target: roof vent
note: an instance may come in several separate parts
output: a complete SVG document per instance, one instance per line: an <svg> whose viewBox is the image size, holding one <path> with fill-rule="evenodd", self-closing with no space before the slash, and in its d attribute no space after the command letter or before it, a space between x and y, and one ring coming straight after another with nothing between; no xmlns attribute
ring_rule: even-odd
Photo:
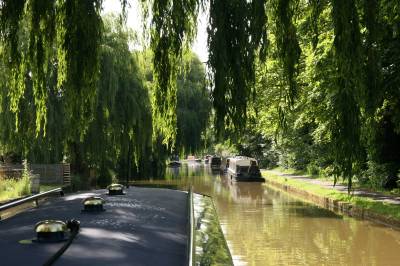
<svg viewBox="0 0 400 266"><path fill-rule="evenodd" d="M89 197L83 200L84 210L83 208L82 212L98 212L105 211L103 207L103 205L105 201L103 198L95 196L91 196L93 197Z"/></svg>
<svg viewBox="0 0 400 266"><path fill-rule="evenodd" d="M109 194L110 195L122 195L124 194L123 189L124 186L120 184L112 184L108 186Z"/></svg>
<svg viewBox="0 0 400 266"><path fill-rule="evenodd" d="M65 222L58 220L46 220L38 222L35 226L35 231L37 235L37 237L36 241L39 242L58 242L66 240L65 234L67 230L67 225Z"/></svg>

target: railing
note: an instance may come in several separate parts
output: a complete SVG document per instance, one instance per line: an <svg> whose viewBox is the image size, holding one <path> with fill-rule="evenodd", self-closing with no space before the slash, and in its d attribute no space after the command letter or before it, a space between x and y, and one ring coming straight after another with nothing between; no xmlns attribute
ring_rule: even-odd
<svg viewBox="0 0 400 266"><path fill-rule="evenodd" d="M62 188L57 188L48 191L30 196L8 203L5 204L0 206L0 212L12 208L19 206L19 205L33 201L35 201L37 206L38 206L38 201L39 199L54 193L60 193L61 196L63 193L63 192ZM1 216L0 218L1 220Z"/></svg>
<svg viewBox="0 0 400 266"><path fill-rule="evenodd" d="M193 266L194 264L194 246L195 240L194 229L195 223L194 219L193 198L193 194L192 187L190 187L188 191L188 214L189 218L188 223L188 230L189 236L188 234L187 249L187 254L188 266Z"/></svg>

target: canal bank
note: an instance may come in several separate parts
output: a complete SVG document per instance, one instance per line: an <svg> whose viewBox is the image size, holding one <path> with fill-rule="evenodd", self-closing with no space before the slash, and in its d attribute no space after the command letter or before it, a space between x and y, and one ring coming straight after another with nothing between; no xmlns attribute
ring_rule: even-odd
<svg viewBox="0 0 400 266"><path fill-rule="evenodd" d="M313 179L306 176L287 174L271 170L263 170L262 174L266 179L266 183L270 185L322 207L341 214L345 214L353 217L368 220L388 226L400 229L400 197L390 196L379 193L360 190L354 190L348 195L346 186L340 185L333 186L331 182Z"/></svg>

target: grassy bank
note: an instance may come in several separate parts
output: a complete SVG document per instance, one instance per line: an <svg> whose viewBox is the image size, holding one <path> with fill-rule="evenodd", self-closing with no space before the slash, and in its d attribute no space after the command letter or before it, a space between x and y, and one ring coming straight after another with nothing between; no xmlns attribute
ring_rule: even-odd
<svg viewBox="0 0 400 266"><path fill-rule="evenodd" d="M23 177L19 179L7 178L0 178L0 202L2 202L21 197L25 196L30 194L30 181L28 176L23 176Z"/></svg>
<svg viewBox="0 0 400 266"><path fill-rule="evenodd" d="M358 208L384 216L390 219L395 219L400 221L400 205L393 204L380 202L373 200L375 199L369 198L356 196L338 191L332 188L332 189L322 187L316 184L311 184L305 181L300 180L296 180L277 175L273 173L267 171L263 171L263 176L267 179L269 179L280 184L286 185L297 189L306 191L316 196L323 197L342 202L347 203Z"/></svg>
<svg viewBox="0 0 400 266"><path fill-rule="evenodd" d="M9 178L0 178L0 202L3 202L22 197L27 196L31 194L30 187L30 181L29 177L23 177L19 179ZM40 186L40 192L43 192L60 187L62 185L42 184Z"/></svg>

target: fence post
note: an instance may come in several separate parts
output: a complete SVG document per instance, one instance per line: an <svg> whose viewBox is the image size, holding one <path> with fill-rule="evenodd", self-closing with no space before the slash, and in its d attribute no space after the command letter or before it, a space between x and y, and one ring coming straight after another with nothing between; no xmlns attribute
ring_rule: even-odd
<svg viewBox="0 0 400 266"><path fill-rule="evenodd" d="M31 192L32 194L36 194L40 192L40 175L38 174L31 174L31 179L30 177L31 185Z"/></svg>

